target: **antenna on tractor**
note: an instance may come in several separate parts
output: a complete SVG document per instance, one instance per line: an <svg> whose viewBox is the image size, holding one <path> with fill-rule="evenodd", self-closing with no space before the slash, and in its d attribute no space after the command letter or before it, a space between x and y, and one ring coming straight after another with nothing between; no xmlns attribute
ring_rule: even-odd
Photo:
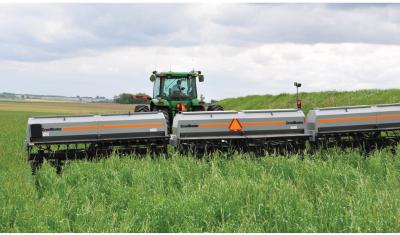
<svg viewBox="0 0 400 235"><path fill-rule="evenodd" d="M294 82L294 86L296 87L296 105L297 109L301 109L301 100L299 98L299 91L298 91L302 84L297 82Z"/></svg>

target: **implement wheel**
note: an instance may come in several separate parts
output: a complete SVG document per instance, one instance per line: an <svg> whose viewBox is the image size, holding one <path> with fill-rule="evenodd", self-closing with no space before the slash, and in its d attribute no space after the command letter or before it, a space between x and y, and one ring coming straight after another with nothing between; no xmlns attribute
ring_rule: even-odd
<svg viewBox="0 0 400 235"><path fill-rule="evenodd" d="M137 105L136 107L135 105L135 110L133 111L138 112L149 112L149 107L146 105Z"/></svg>
<svg viewBox="0 0 400 235"><path fill-rule="evenodd" d="M222 111L224 110L222 106L217 104L212 104L208 106L207 111Z"/></svg>

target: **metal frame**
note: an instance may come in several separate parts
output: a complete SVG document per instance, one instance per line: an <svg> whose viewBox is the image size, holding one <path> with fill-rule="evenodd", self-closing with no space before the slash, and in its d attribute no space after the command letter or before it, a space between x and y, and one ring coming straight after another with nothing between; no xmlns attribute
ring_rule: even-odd
<svg viewBox="0 0 400 235"><path fill-rule="evenodd" d="M84 159L89 160L109 156L113 153L117 153L119 155L143 155L147 154L156 155L162 154L167 157L168 153L167 148L169 140L169 136L164 137L142 138L129 139L111 140L86 141L84 142L60 142L56 143L52 142L48 143L41 143L27 146L27 156L28 160L31 164L32 170L32 174L36 174L37 170L43 163L45 159L52 165L56 167L57 173L61 173L63 163L67 160L77 160Z"/></svg>
<svg viewBox="0 0 400 235"><path fill-rule="evenodd" d="M239 138L239 136L232 138L206 138L202 139L188 138L178 140L177 150L183 154L194 153L201 156L218 151L229 152L248 152L253 153L257 156L262 156L268 154L302 154L306 146L306 144L309 138L309 135L300 135L296 136L280 136L271 137L265 136L243 137Z"/></svg>

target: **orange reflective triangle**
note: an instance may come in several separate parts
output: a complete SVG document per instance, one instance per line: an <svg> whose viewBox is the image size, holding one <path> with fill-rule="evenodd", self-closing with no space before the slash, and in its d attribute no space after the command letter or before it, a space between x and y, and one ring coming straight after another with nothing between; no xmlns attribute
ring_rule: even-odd
<svg viewBox="0 0 400 235"><path fill-rule="evenodd" d="M229 126L229 130L232 131L240 131L242 130L242 126L238 119L236 118L232 119L232 120Z"/></svg>

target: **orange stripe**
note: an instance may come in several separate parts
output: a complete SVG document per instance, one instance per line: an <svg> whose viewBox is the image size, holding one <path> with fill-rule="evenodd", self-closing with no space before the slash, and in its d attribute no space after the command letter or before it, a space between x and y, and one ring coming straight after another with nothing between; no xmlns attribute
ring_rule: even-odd
<svg viewBox="0 0 400 235"><path fill-rule="evenodd" d="M378 120L385 119L396 119L400 118L400 115L388 115L384 116L378 116L377 118Z"/></svg>
<svg viewBox="0 0 400 235"><path fill-rule="evenodd" d="M144 123L140 124L132 124L114 125L103 125L99 126L99 129L117 129L134 128L151 127L159 127L165 125L162 123Z"/></svg>
<svg viewBox="0 0 400 235"><path fill-rule="evenodd" d="M63 130L66 131L75 131L88 130L107 129L121 129L134 128L153 127L159 127L164 126L164 123L144 123L140 124L130 124L110 125L102 125L82 126L74 126L64 127Z"/></svg>
<svg viewBox="0 0 400 235"><path fill-rule="evenodd" d="M362 121L370 120L374 120L391 119L396 119L400 118L400 115L386 115L384 116L375 116L357 117L338 118L324 119L319 119L318 122L322 123L326 123L343 122Z"/></svg>
<svg viewBox="0 0 400 235"><path fill-rule="evenodd" d="M201 128L205 128L218 127L228 127L230 123L208 123L204 124L199 124L200 129Z"/></svg>
<svg viewBox="0 0 400 235"><path fill-rule="evenodd" d="M326 123L343 122L362 121L369 120L375 120L376 118L376 116L369 116L365 117L355 117L339 118L323 119L319 119L318 122L322 123Z"/></svg>
<svg viewBox="0 0 400 235"><path fill-rule="evenodd" d="M269 121L265 122L243 122L242 124L245 126L263 126L280 125L285 125L286 123L287 122L279 121Z"/></svg>
<svg viewBox="0 0 400 235"><path fill-rule="evenodd" d="M98 126L67 126L69 127L65 127L64 126L63 131L73 131L88 130L97 130Z"/></svg>
<svg viewBox="0 0 400 235"><path fill-rule="evenodd" d="M244 126L263 126L280 125L285 125L286 123L287 122L277 121L270 121L266 122L242 122L240 123ZM207 123L205 124L199 124L199 127L202 128L222 127L229 127L230 123Z"/></svg>

